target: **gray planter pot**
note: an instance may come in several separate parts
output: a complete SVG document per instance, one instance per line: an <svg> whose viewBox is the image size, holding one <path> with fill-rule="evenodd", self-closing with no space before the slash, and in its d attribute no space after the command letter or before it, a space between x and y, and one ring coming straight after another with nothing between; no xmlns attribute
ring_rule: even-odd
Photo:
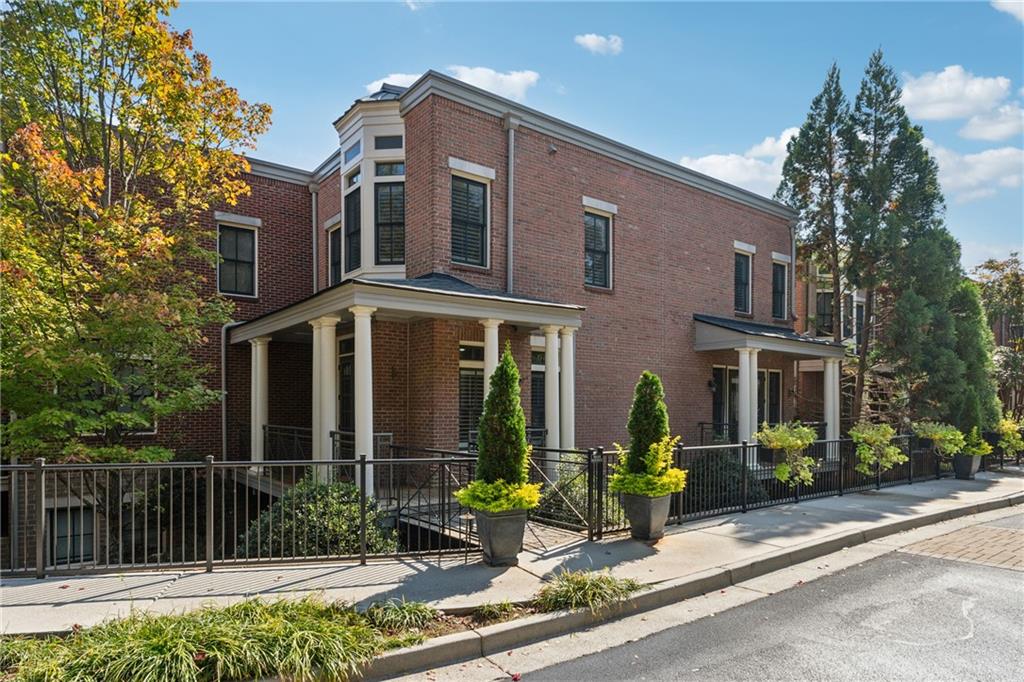
<svg viewBox="0 0 1024 682"><path fill-rule="evenodd" d="M653 498L639 495L623 494L623 505L625 513L630 523L632 538L644 541L656 541L664 536L664 528L668 515L671 495L667 495Z"/></svg>
<svg viewBox="0 0 1024 682"><path fill-rule="evenodd" d="M514 566L518 564L518 555L522 549L527 515L527 510L515 510L497 513L490 513L475 509L475 516L480 543L483 551L485 563L491 566Z"/></svg>
<svg viewBox="0 0 1024 682"><path fill-rule="evenodd" d="M956 454L953 458L953 467L956 479L973 480L980 466L981 456L969 456L961 454Z"/></svg>

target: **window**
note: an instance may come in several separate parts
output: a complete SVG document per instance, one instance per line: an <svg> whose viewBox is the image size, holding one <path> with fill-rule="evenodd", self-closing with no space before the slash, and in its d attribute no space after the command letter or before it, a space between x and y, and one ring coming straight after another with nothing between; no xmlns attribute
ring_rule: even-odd
<svg viewBox="0 0 1024 682"><path fill-rule="evenodd" d="M747 253L735 252L734 263L734 311L742 313L751 313L751 255Z"/></svg>
<svg viewBox="0 0 1024 682"><path fill-rule="evenodd" d="M487 263L487 185L453 174L452 179L452 204L451 208L452 232L452 260L458 263L486 267Z"/></svg>
<svg viewBox="0 0 1024 682"><path fill-rule="evenodd" d="M589 212L585 212L584 217L585 254L584 273L585 285L606 288L610 288L610 217Z"/></svg>
<svg viewBox="0 0 1024 682"><path fill-rule="evenodd" d="M375 136L375 149L380 150L398 149L402 148L403 140L403 135L391 135L387 136Z"/></svg>
<svg viewBox="0 0 1024 682"><path fill-rule="evenodd" d="M376 242L376 263L380 265L404 263L405 234L404 212L405 208L404 183L400 182L375 184L375 220Z"/></svg>
<svg viewBox="0 0 1024 682"><path fill-rule="evenodd" d="M783 263L774 262L772 272L772 316L777 319L785 319L787 316L787 292L788 288L787 265Z"/></svg>
<svg viewBox="0 0 1024 682"><path fill-rule="evenodd" d="M539 429L543 429L546 423L545 414L545 350L532 350L531 355L531 401L530 420L528 427Z"/></svg>
<svg viewBox="0 0 1024 682"><path fill-rule="evenodd" d="M93 509L90 505L60 509L51 509L47 511L47 519L50 531L49 556L51 565L66 565L93 561L94 527Z"/></svg>
<svg viewBox="0 0 1024 682"><path fill-rule="evenodd" d="M354 422L354 407L355 403L354 380L354 337L347 337L339 340L339 396L338 427L339 431L354 433L355 429Z"/></svg>
<svg viewBox="0 0 1024 682"><path fill-rule="evenodd" d="M345 273L358 269L361 264L361 251L360 247L361 235L361 209L360 190L355 190L345 195L344 218L344 239L345 261Z"/></svg>
<svg viewBox="0 0 1024 682"><path fill-rule="evenodd" d="M739 381L737 367L713 367L712 372L714 390L712 405L713 434L715 438L725 438L734 443L737 432ZM767 420L771 425L782 422L782 371L758 369L758 411L757 420L759 424Z"/></svg>
<svg viewBox="0 0 1024 682"><path fill-rule="evenodd" d="M251 229L219 225L218 251L221 258L218 270L218 286L221 293L236 295L255 296L256 290L255 270L256 258L256 231Z"/></svg>
<svg viewBox="0 0 1024 682"><path fill-rule="evenodd" d="M329 232L328 248L329 254L329 285L332 286L340 283L342 276L342 258L341 253L342 239L342 230L338 227Z"/></svg>
<svg viewBox="0 0 1024 682"><path fill-rule="evenodd" d="M344 163L348 163L356 158L360 155L361 151L361 143L362 142L358 141L344 151Z"/></svg>
<svg viewBox="0 0 1024 682"><path fill-rule="evenodd" d="M462 446L470 442L470 434L478 430L485 394L483 368L484 348L480 345L460 344L459 349L459 441Z"/></svg>
<svg viewBox="0 0 1024 682"><path fill-rule="evenodd" d="M816 295L816 330L819 335L829 335L833 334L833 300L831 291L819 291Z"/></svg>
<svg viewBox="0 0 1024 682"><path fill-rule="evenodd" d="M346 183L347 181L346 187L350 188L354 187L360 183L361 179L361 170L356 170L347 176Z"/></svg>
<svg viewBox="0 0 1024 682"><path fill-rule="evenodd" d="M390 176L405 176L405 163L400 161L394 162L377 162L375 166L375 175L379 177Z"/></svg>

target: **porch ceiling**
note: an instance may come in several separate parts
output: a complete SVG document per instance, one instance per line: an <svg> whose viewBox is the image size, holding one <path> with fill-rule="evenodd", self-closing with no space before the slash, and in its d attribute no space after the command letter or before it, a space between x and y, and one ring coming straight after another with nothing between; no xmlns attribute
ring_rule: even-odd
<svg viewBox="0 0 1024 682"><path fill-rule="evenodd" d="M230 343L239 343L261 336L287 337L297 340L311 338L308 322L325 315L340 315L343 321L352 317L348 311L353 306L376 307L378 319L407 320L425 318L441 318L475 320L498 319L508 324L538 327L548 325L580 327L583 306L539 300L480 288L448 275L435 273L416 279L382 280L359 277L349 279L303 300L236 326L230 332Z"/></svg>
<svg viewBox="0 0 1024 682"><path fill-rule="evenodd" d="M696 337L695 350L702 351L731 350L741 348L751 348L813 358L841 358L845 356L845 346L828 340L805 337L788 328L699 314L695 314Z"/></svg>

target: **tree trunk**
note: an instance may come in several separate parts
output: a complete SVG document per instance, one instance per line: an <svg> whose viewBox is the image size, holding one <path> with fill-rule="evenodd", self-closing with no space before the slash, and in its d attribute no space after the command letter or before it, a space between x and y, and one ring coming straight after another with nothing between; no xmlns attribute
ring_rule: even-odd
<svg viewBox="0 0 1024 682"><path fill-rule="evenodd" d="M861 331L861 342L857 347L858 360L851 417L854 423L860 420L863 407L866 374L868 369L868 351L873 323L875 292L874 288L868 288L866 292L864 323L865 329Z"/></svg>

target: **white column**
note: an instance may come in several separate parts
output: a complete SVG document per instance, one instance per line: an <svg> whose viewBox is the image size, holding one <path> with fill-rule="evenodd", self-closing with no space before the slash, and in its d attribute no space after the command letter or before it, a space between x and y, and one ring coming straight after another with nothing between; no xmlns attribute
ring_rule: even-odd
<svg viewBox="0 0 1024 682"><path fill-rule="evenodd" d="M760 427L758 422L759 388L758 354L759 349L751 348L748 355L750 388L750 434L752 435L757 433Z"/></svg>
<svg viewBox="0 0 1024 682"><path fill-rule="evenodd" d="M560 380L560 447L564 449L571 449L575 447L575 413L574 409L575 395L574 350L574 336L576 329L572 327L563 327L561 331Z"/></svg>
<svg viewBox="0 0 1024 682"><path fill-rule="evenodd" d="M840 390L839 373L839 358L824 358L824 384L823 388L824 396L824 418L826 422L826 440L836 440L839 435L839 394Z"/></svg>
<svg viewBox="0 0 1024 682"><path fill-rule="evenodd" d="M558 337L560 327L550 325L542 328L545 338L545 420L546 436L545 445L549 448L560 448L559 372Z"/></svg>
<svg viewBox="0 0 1024 682"><path fill-rule="evenodd" d="M348 310L354 315L354 388L355 454L357 461L360 455L366 455L370 459L374 459L373 442L373 391L372 368L372 315L377 308L363 306L354 306ZM373 466L368 466L365 482L359 481L360 485L365 484L367 491L373 493Z"/></svg>
<svg viewBox="0 0 1024 682"><path fill-rule="evenodd" d="M251 348L251 383L250 396L251 460L259 462L264 460L265 455L264 426L268 423L269 405L269 375L268 346L271 337L257 337L250 340Z"/></svg>
<svg viewBox="0 0 1024 682"><path fill-rule="evenodd" d="M488 319L480 321L484 328L484 392L485 396L489 393L490 379L498 364L499 350L499 341L498 334L500 325L503 320Z"/></svg>
<svg viewBox="0 0 1024 682"><path fill-rule="evenodd" d="M739 394L737 402L738 413L736 442L751 441L752 435L750 409L751 403L750 392L750 366L748 359L750 348L736 348L739 357L738 366L738 386Z"/></svg>
<svg viewBox="0 0 1024 682"><path fill-rule="evenodd" d="M312 436L313 460L330 460L333 456L330 433L337 428L337 351L336 326L340 319L337 315L328 315L309 321L313 328L313 358L314 374L313 413Z"/></svg>

